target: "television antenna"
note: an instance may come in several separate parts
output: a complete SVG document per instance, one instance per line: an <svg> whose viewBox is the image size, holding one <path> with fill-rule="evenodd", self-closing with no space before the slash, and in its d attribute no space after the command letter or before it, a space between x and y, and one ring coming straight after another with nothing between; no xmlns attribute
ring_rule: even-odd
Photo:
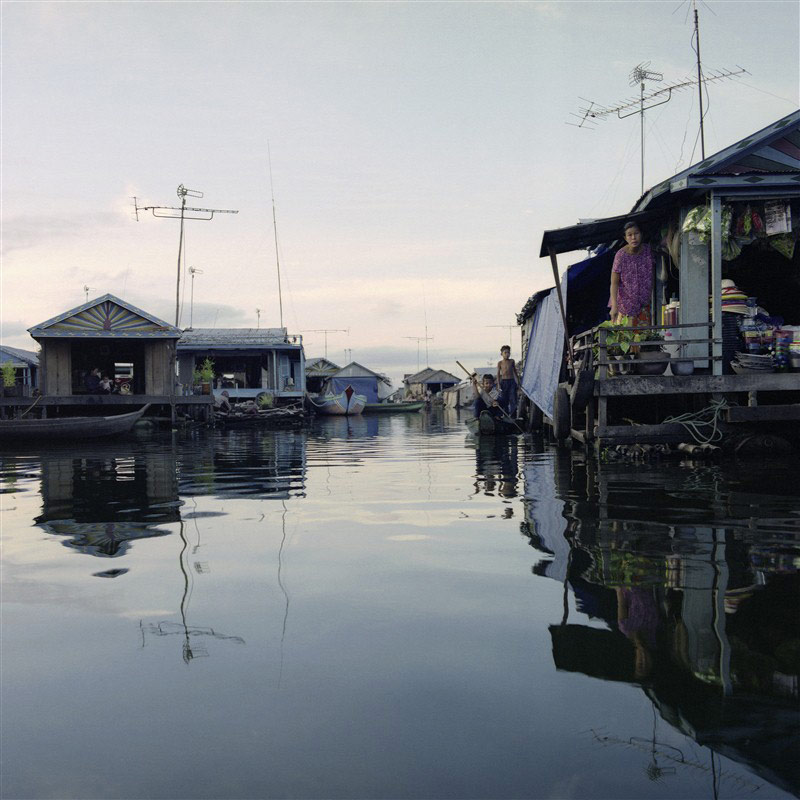
<svg viewBox="0 0 800 800"><path fill-rule="evenodd" d="M95 287L91 287L87 285L84 285L83 290L85 294L85 301L88 302L88 299L89 291L93 291L96 290Z"/></svg>
<svg viewBox="0 0 800 800"><path fill-rule="evenodd" d="M509 345L512 349L513 354L513 343L512 345L513 337L513 331L519 327L515 324L513 325L487 325L483 327L490 328L502 328L508 331L509 339Z"/></svg>
<svg viewBox="0 0 800 800"><path fill-rule="evenodd" d="M282 291L280 270L279 253L276 210L273 179L271 161L271 154L269 142L267 142L268 148L268 160L270 183L273 223L276 258L276 263L278 286L279 307L280 319L280 327L283 328Z"/></svg>
<svg viewBox="0 0 800 800"><path fill-rule="evenodd" d="M194 280L196 274L203 274L203 270L195 267L189 266L189 272L191 276L190 306L190 319L189 330L193 329L193 298Z"/></svg>
<svg viewBox="0 0 800 800"><path fill-rule="evenodd" d="M182 184L177 187L177 194L181 201L180 207L157 206L138 206L138 198L133 196L136 221L139 221L139 211L151 211L153 216L180 220L179 242L177 268L175 326L179 327L180 317L180 283L182 259L184 244L184 224L186 220L210 221L217 214L237 214L239 210L230 210L190 207L186 205L186 197L201 198L205 195L200 191L188 189ZM186 216L186 212L191 212L190 216Z"/></svg>
<svg viewBox="0 0 800 800"><path fill-rule="evenodd" d="M696 0L690 0L694 15L694 30L693 37L697 44L693 46L696 56L696 77L687 77L669 83L649 93L645 93L645 81L661 82L664 78L662 74L649 69L650 62L644 62L636 66L630 73L631 86L639 85L640 90L639 97L628 98L612 106L603 106L585 98L580 98L586 105L579 108L578 113L570 113L579 121L566 123L581 128L592 129L596 127L598 122L616 114L618 118L622 119L636 114L640 114L641 136L641 190L644 195L644 113L652 108L669 102L673 93L697 86L698 91L699 107L699 134L701 142L701 160L705 160L703 90L708 84L738 77L748 73L746 69L738 65L736 69L713 70L708 75L703 72L700 54L699 18Z"/></svg>
<svg viewBox="0 0 800 800"><path fill-rule="evenodd" d="M255 309L257 316L257 329L260 329L260 317L261 311L260 307Z"/></svg>
<svg viewBox="0 0 800 800"><path fill-rule="evenodd" d="M319 332L324 334L324 356L327 360L327 352L328 344L327 337L328 333L337 332L343 332L349 335L349 329L307 329L301 332L308 332L315 333Z"/></svg>
<svg viewBox="0 0 800 800"><path fill-rule="evenodd" d="M402 337L404 338L417 341L417 351L418 373L420 370L420 342L425 341L426 343L426 367L429 367L428 347L427 342L434 339L433 337L427 335L427 325L424 337L408 336Z"/></svg>

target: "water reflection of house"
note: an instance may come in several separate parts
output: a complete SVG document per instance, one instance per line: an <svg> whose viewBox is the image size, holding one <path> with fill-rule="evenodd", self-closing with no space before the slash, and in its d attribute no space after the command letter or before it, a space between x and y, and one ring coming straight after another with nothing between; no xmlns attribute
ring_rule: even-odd
<svg viewBox="0 0 800 800"><path fill-rule="evenodd" d="M39 385L39 358L35 352L3 345L0 348L0 367L10 364L15 369L16 386L20 388L23 396L30 396L33 389L37 389Z"/></svg>
<svg viewBox="0 0 800 800"><path fill-rule="evenodd" d="M43 509L36 522L49 533L64 537L65 545L96 556L118 556L124 553L132 540L166 535L170 530L159 526L180 521L180 506L174 454L170 452L131 452L113 443L96 444L90 448L73 445L63 453L48 451L42 458L41 488Z"/></svg>
<svg viewBox="0 0 800 800"><path fill-rule="evenodd" d="M769 521L753 519L755 505L737 501L733 492L721 496L713 481L699 487L687 471L616 465L609 467L576 461L563 452L552 463L534 464L524 471L526 520L521 529L542 558L533 571L564 583L564 618L550 627L555 667L608 680L624 681L644 686L663 718L686 734L733 759L750 764L757 773L794 793L800 786L796 759L788 758L796 743L800 636L800 576L791 556L800 547L800 533L788 499L783 503L786 519L780 518L781 501L773 498ZM771 546L787 556L764 559L758 551L770 541L770 526L780 533Z"/></svg>
<svg viewBox="0 0 800 800"><path fill-rule="evenodd" d="M213 495L221 497L246 497L259 496L265 499L283 500L304 491L306 468L306 435L291 431L276 431L265 437L262 431L251 429L230 429L197 443L191 463L184 464L180 474L180 495Z"/></svg>
<svg viewBox="0 0 800 800"><path fill-rule="evenodd" d="M279 402L303 398L306 386L304 353L301 336L290 336L285 328L257 329L218 329L197 328L184 331L177 345L179 381L185 389L193 385L193 374L208 357L213 363L215 377L213 387L215 391L227 390L231 399L253 399L264 393L271 395Z"/></svg>

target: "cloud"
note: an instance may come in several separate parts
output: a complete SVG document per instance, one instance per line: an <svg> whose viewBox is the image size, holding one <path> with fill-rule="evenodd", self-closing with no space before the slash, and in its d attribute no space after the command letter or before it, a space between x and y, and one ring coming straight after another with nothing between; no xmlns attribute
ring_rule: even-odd
<svg viewBox="0 0 800 800"><path fill-rule="evenodd" d="M3 219L2 254L5 256L12 252L40 247L56 242L67 240L78 241L90 232L95 232L99 229L113 227L119 223L118 214L102 212L80 217L73 215L23 215Z"/></svg>

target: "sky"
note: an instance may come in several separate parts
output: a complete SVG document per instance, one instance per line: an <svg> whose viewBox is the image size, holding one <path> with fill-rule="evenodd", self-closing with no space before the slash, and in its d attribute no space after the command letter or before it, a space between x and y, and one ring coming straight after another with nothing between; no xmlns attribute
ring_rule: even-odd
<svg viewBox="0 0 800 800"><path fill-rule="evenodd" d="M204 193L188 205L239 212L186 223L184 268L196 267L193 298L184 274L181 326L202 327L279 327L280 319L272 196L277 224L284 327L303 336L307 358L324 355L340 365L355 360L394 379L427 365L457 373L456 359L472 365L494 362L507 341L520 356L515 317L531 294L554 284L550 263L538 256L543 231L631 210L641 193L639 116L604 119L593 129L570 126L586 99L606 108L638 95L628 76L643 61L671 82L696 75L691 6L686 2L231 2L1 2L2 16L2 181L2 343L34 351L27 329L86 301L109 293L174 324L179 223L134 210L134 196L139 206L179 206L178 185ZM705 123L707 156L796 110L800 93L800 3L698 2L703 70L747 69L747 75L709 85ZM699 161L697 91L684 91L645 115L645 187L649 187ZM562 268L581 259L580 253L560 258Z"/></svg>

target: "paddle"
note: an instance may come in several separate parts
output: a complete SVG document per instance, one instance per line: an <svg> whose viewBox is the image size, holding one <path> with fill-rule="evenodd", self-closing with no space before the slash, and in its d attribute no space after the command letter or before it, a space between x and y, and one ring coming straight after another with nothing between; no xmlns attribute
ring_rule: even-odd
<svg viewBox="0 0 800 800"><path fill-rule="evenodd" d="M518 424L500 405L496 406L503 416L510 422L522 433L524 433L524 431ZM487 407L492 407L495 402L483 389L479 388L480 395ZM456 360L457 365L472 379L477 373L470 373L463 365L460 361Z"/></svg>

